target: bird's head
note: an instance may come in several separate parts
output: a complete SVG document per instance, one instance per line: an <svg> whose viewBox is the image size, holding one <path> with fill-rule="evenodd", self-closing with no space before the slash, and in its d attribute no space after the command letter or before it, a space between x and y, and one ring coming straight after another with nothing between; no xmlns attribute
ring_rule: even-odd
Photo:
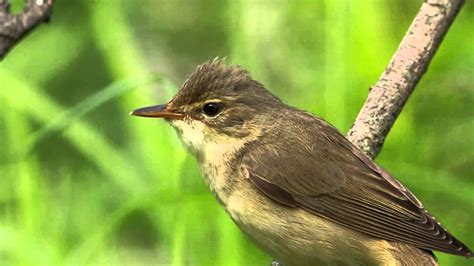
<svg viewBox="0 0 474 266"><path fill-rule="evenodd" d="M276 109L281 105L281 101L265 89L263 85L251 78L248 72L237 66L227 66L222 59L215 59L197 67L171 101L166 104L142 108L135 110L130 114L138 116L165 118L176 130L186 145L192 150L198 153L204 149L207 143L216 143L222 145L244 141L254 138L259 133L262 123L268 122L265 116L269 110Z"/></svg>

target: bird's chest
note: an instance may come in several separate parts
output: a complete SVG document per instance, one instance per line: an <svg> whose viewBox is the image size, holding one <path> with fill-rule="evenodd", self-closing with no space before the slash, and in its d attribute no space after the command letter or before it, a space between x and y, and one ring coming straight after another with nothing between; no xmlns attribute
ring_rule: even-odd
<svg viewBox="0 0 474 266"><path fill-rule="evenodd" d="M201 159L200 166L206 182L209 186L211 190L218 198L222 203L226 202L232 188L233 183L238 179L240 174L235 171L230 165L232 157L235 148L228 147L214 143L207 144Z"/></svg>
<svg viewBox="0 0 474 266"><path fill-rule="evenodd" d="M239 228L276 259L280 260L285 265L380 265L384 263L376 263L369 254L380 253L377 247L384 245L386 241L375 241L321 217L309 213L299 208L288 207L273 201L258 191L248 179L242 178L234 187L223 203L227 211Z"/></svg>
<svg viewBox="0 0 474 266"><path fill-rule="evenodd" d="M233 174L230 169L231 161L237 151L241 149L245 144L245 140L228 137L217 134L207 127L200 121L189 120L183 121L177 120L172 122L173 127L176 129L186 147L197 157L200 167L211 190L221 199L225 196L223 191L231 185Z"/></svg>

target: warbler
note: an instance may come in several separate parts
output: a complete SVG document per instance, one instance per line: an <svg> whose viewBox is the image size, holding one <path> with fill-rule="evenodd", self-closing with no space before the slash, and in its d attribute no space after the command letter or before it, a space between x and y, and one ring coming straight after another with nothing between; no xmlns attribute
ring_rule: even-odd
<svg viewBox="0 0 474 266"><path fill-rule="evenodd" d="M297 265L437 265L432 250L468 257L474 256L469 248L449 233L424 207L412 192L353 145L334 127L313 114L287 105L269 91L240 66L229 66L221 59L216 58L197 67L171 101L166 104L142 108L133 111L131 115L163 118L173 126L185 145L197 159L206 181L218 200L239 228L284 266Z"/></svg>

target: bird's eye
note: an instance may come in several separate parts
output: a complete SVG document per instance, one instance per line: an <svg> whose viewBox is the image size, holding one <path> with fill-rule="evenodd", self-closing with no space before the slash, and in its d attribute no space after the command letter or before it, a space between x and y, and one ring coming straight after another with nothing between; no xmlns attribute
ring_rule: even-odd
<svg viewBox="0 0 474 266"><path fill-rule="evenodd" d="M203 107L203 112L208 116L213 116L217 115L220 111L220 105L218 103L214 103L212 102L210 103L206 103Z"/></svg>

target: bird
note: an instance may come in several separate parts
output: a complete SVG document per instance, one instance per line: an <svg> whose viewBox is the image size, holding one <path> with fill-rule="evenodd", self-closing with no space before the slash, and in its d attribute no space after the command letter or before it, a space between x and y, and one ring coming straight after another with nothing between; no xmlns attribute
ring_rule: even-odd
<svg viewBox="0 0 474 266"><path fill-rule="evenodd" d="M270 255L285 266L298 265L438 265L432 250L472 258L473 254L468 247L448 232L423 206L414 194L398 180L358 149L333 126L321 118L286 104L251 76L248 71L237 65L227 65L226 59L216 58L198 66L168 103L136 109L130 115L146 117L163 118L173 127L184 144L195 157L208 185L220 204L240 229Z"/></svg>

